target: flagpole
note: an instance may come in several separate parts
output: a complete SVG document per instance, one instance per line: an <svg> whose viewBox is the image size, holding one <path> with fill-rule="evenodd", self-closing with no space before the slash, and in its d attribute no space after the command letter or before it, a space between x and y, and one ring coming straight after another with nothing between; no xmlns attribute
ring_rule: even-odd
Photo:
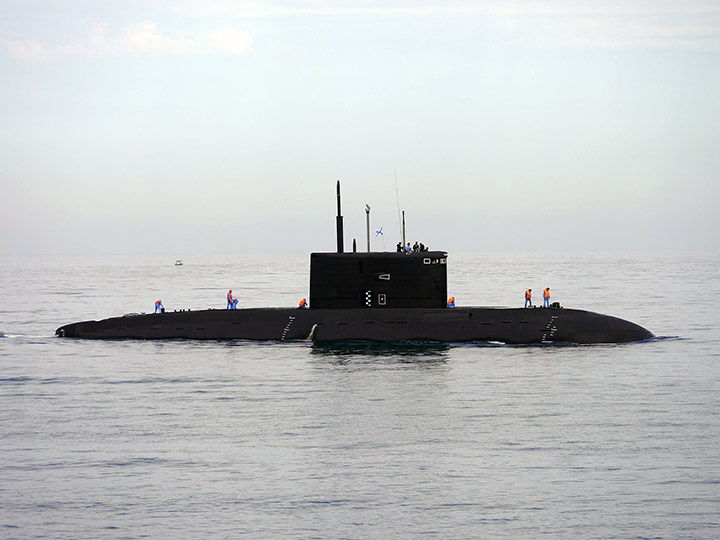
<svg viewBox="0 0 720 540"><path fill-rule="evenodd" d="M366 225L367 245L367 252L370 252L370 206L366 204L365 210L366 212Z"/></svg>

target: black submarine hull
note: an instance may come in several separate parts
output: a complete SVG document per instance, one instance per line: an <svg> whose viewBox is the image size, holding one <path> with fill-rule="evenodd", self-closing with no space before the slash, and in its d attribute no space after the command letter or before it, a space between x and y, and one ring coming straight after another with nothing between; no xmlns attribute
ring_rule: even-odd
<svg viewBox="0 0 720 540"><path fill-rule="evenodd" d="M320 342L399 342L403 341L454 342L498 342L508 344L572 343L579 344L624 343L647 340L655 336L637 324L611 316L575 309L458 307L453 309L447 308L319 309L253 308L234 310L210 310L170 312L158 314L129 315L96 321L86 321L66 325L57 329L56 335L61 337L95 339L140 339L147 340L170 339L279 341L306 340Z"/></svg>

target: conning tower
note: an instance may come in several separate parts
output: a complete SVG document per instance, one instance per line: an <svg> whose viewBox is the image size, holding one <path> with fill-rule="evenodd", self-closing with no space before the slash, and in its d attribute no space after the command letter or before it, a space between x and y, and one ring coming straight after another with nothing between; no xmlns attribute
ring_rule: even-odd
<svg viewBox="0 0 720 540"><path fill-rule="evenodd" d="M447 252L435 251L409 253L391 252L345 253L343 249L343 232L340 199L340 185L338 180L337 187L337 202L338 214L336 219L337 239L337 253L312 253L310 271L310 309L379 308L447 308Z"/></svg>

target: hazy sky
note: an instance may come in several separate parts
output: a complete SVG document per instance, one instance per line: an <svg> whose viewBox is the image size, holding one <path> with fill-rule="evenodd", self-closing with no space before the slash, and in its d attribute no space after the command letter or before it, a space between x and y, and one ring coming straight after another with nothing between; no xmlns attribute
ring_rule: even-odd
<svg viewBox="0 0 720 540"><path fill-rule="evenodd" d="M420 240L437 249L481 251L632 250L720 250L720 1L569 0L520 2L431 0L310 0L246 1L212 0L66 1L2 0L0 10L0 254L154 252L180 257L199 252L288 251L334 251L335 181L342 182L347 247L355 236L364 249L365 204L371 205L373 230L383 226L388 250L399 240L395 175L411 241Z"/></svg>

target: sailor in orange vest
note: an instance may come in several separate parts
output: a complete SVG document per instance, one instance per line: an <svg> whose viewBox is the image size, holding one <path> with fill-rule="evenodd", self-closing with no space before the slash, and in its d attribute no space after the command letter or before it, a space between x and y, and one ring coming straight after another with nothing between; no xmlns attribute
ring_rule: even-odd
<svg viewBox="0 0 720 540"><path fill-rule="evenodd" d="M532 289L528 289L525 293L525 306L523 307L532 307L531 294Z"/></svg>
<svg viewBox="0 0 720 540"><path fill-rule="evenodd" d="M447 306L449 308L454 308L455 306L455 297L451 297L448 299Z"/></svg>
<svg viewBox="0 0 720 540"><path fill-rule="evenodd" d="M237 309L237 307L238 299L232 297L232 290L229 290L227 294L227 305L226 309Z"/></svg>
<svg viewBox="0 0 720 540"><path fill-rule="evenodd" d="M163 314L165 310L161 300L157 300L155 303L155 312L156 314L159 310Z"/></svg>
<svg viewBox="0 0 720 540"><path fill-rule="evenodd" d="M544 289L543 294L543 307L545 308L549 308L550 292L548 291L550 291L549 287L548 287Z"/></svg>
<svg viewBox="0 0 720 540"><path fill-rule="evenodd" d="M299 309L307 309L308 307L307 301L304 297L299 303Z"/></svg>

